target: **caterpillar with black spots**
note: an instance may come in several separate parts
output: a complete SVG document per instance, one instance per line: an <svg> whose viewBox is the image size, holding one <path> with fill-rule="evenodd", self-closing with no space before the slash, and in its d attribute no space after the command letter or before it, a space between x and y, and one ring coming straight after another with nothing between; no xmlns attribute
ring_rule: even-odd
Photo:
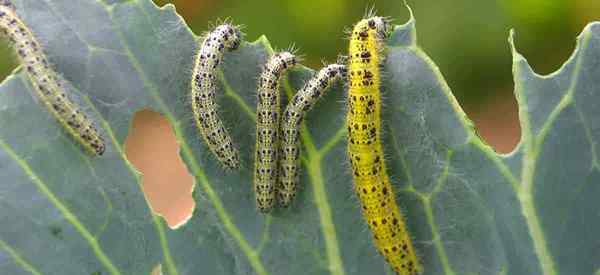
<svg viewBox="0 0 600 275"><path fill-rule="evenodd" d="M31 82L37 96L55 118L71 136L89 152L94 155L101 156L105 151L105 144L103 139L91 121L87 116L67 95L58 75L51 66L39 43L31 31L19 17L16 13L15 8L9 0L0 0L0 30L9 40L16 52L21 64L24 68Z"/></svg>
<svg viewBox="0 0 600 275"><path fill-rule="evenodd" d="M273 208L276 198L275 188L277 187L278 173L278 158L279 136L280 108L279 81L283 73L298 63L298 58L290 52L285 51L274 54L265 65L258 82L257 103L255 168L254 185L257 207L263 213L268 212Z"/></svg>
<svg viewBox="0 0 600 275"><path fill-rule="evenodd" d="M219 162L229 169L235 169L239 168L239 151L234 147L232 139L225 127L217 112L219 107L215 100L216 88L216 69L223 59L224 50L234 50L238 48L241 42L241 33L238 27L226 23L218 26L212 31L206 35L197 54L193 71L192 87L191 92L192 107L196 125L204 140L208 146L210 151L214 154Z"/></svg>
<svg viewBox="0 0 600 275"><path fill-rule="evenodd" d="M300 127L305 115L314 105L332 83L338 79L345 79L347 72L346 66L342 64L331 64L320 70L314 77L309 80L299 92L295 94L284 111L281 126L281 132L280 159L279 185L277 189L278 196L278 200L281 206L288 207L296 195L299 179L300 165L299 161L300 151Z"/></svg>
<svg viewBox="0 0 600 275"><path fill-rule="evenodd" d="M396 203L394 191L387 173L381 141L381 100L380 89L381 79L380 66L383 58L384 40L390 33L390 25L384 17L372 17L359 21L352 30L349 48L349 85L347 122L349 159L351 163L354 182L354 188L361 202L363 215L367 222L378 250L392 267L396 273L403 275L414 275L422 272L422 267L418 261L410 236L405 224L404 219Z"/></svg>

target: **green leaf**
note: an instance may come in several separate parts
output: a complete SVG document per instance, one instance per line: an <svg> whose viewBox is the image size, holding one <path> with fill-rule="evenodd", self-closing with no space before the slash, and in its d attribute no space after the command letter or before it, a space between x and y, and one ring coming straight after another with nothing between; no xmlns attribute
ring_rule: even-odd
<svg viewBox="0 0 600 275"><path fill-rule="evenodd" d="M104 157L88 157L63 131L43 107L31 96L31 86L24 72L18 71L0 85L0 274L148 274L160 263L165 274L392 274L375 250L354 195L346 157L343 125L345 108L342 85L336 86L309 116L303 138L305 144L301 194L292 209L275 211L271 216L255 211L251 172L253 151L255 84L261 65L273 51L264 36L225 56L220 102L225 120L240 145L244 167L240 172L225 173L208 152L191 121L187 97L196 38L170 5L160 10L148 0L127 1L67 0L14 0L19 14L38 36L55 68L68 80L82 105L100 125L109 145ZM575 54L559 71L547 76L536 75L513 46L514 73L523 137L516 151L508 155L499 155L481 141L450 91L437 68L417 45L413 19L397 28L390 40L385 67L385 150L398 197L427 274L598 274L600 270L600 214L597 199L600 195L600 163L596 154L600 135L600 23L590 24L581 34ZM133 113L146 107L161 112L171 123L181 148L181 155L196 180L195 201L199 208L189 222L177 230L170 230L162 219L152 214L141 191L142 177L126 159L122 148ZM312 71L303 68L292 71L283 85L288 94L300 88Z"/></svg>

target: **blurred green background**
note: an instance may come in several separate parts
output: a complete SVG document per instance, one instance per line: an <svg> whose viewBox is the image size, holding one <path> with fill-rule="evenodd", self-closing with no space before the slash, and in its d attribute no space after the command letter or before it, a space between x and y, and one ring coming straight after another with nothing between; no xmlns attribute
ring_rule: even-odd
<svg viewBox="0 0 600 275"><path fill-rule="evenodd" d="M516 29L516 46L528 59L537 72L545 74L556 70L570 55L574 47L576 37L587 23L600 18L600 0L452 0L424 1L411 0L410 4L416 17L419 44L437 63L464 109L476 123L483 136L494 145L499 141L506 140L506 145L500 145L500 151L507 151L518 139L518 128L511 71L511 59L507 38L510 28ZM201 34L215 19L230 18L237 24L245 24L246 39L252 41L262 34L266 34L275 48L283 49L295 43L304 56L306 65L316 68L321 66L321 61L334 61L337 54L346 52L347 42L343 31L362 17L368 7L375 7L379 14L392 17L395 24L403 24L409 17L402 0L386 1L313 0L291 1L272 0L258 1L236 0L154 0L158 5L173 3L196 34ZM0 77L4 78L15 66L15 58L5 44L0 44Z"/></svg>

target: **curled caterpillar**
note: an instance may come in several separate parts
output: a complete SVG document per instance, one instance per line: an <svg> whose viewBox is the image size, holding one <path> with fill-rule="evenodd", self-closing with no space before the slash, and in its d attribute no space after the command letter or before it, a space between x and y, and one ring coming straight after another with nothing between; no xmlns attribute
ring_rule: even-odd
<svg viewBox="0 0 600 275"><path fill-rule="evenodd" d="M22 66L23 66L39 98L66 131L90 153L99 156L103 154L105 150L105 145L104 141L90 119L84 114L76 104L67 97L65 89L60 82L60 78L50 65L40 45L30 30L17 15L11 2L7 0L0 0L0 31L7 36L12 45L15 49Z"/></svg>
<svg viewBox="0 0 600 275"><path fill-rule="evenodd" d="M298 61L296 56L288 52L281 52L273 55L266 64L260 77L258 83L257 106L257 135L255 161L254 190L255 188L257 207L262 212L267 212L271 210L275 202L275 190L277 181L278 167L278 149L279 142L278 137L280 117L280 109L279 80L284 72L290 68L296 65Z"/></svg>
<svg viewBox="0 0 600 275"><path fill-rule="evenodd" d="M193 74L191 94L192 106L195 121L201 135L211 151L221 163L230 169L237 169L239 166L239 152L234 146L231 138L217 112L219 106L215 103L216 85L216 70L218 66L222 61L223 55L225 49L234 50L238 48L241 42L241 32L238 28L229 24L223 24L218 26L211 32L206 35L202 43L196 58Z"/></svg>
<svg viewBox="0 0 600 275"><path fill-rule="evenodd" d="M394 191L387 174L381 142L381 117L380 74L379 67L383 58L384 40L389 34L390 27L388 22L382 17L373 17L359 21L354 27L351 36L349 51L349 87L347 120L348 140L348 150L353 174L355 191L361 201L363 214L372 233L376 247L386 260L399 275L413 275L421 272L422 268L419 263L403 218L395 201Z"/></svg>
<svg viewBox="0 0 600 275"><path fill-rule="evenodd" d="M299 138L300 132L300 126L304 116L314 105L321 96L334 81L340 78L345 79L347 72L346 65L332 64L322 69L311 79L304 86L292 99L284 111L281 123L281 145L280 150L281 156L280 165L278 195L278 201L283 207L287 207L295 197L299 178L299 169L300 142Z"/></svg>

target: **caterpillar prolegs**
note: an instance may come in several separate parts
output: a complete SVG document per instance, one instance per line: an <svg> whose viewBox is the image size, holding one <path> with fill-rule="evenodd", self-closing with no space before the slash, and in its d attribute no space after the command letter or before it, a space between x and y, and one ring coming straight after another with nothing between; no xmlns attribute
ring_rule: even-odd
<svg viewBox="0 0 600 275"><path fill-rule="evenodd" d="M200 133L210 150L223 165L230 169L237 169L239 166L239 152L234 146L231 138L217 112L218 106L215 101L216 85L216 70L218 65L222 62L224 49L233 50L239 47L241 39L241 32L238 28L229 24L222 24L206 35L202 43L196 58L193 74L191 94L192 106L195 121Z"/></svg>
<svg viewBox="0 0 600 275"><path fill-rule="evenodd" d="M31 31L17 15L11 2L7 0L0 0L0 30L9 40L16 51L19 59L29 78L35 91L37 96L55 118L71 136L85 148L90 153L96 155L102 155L105 150L105 144L103 139L91 121L75 103L69 99L60 81L60 77L51 67L39 43Z"/></svg>
<svg viewBox="0 0 600 275"><path fill-rule="evenodd" d="M303 88L293 97L284 111L281 126L281 145L280 150L281 156L280 165L278 193L278 201L283 207L287 207L294 198L297 192L300 165L299 161L300 151L300 125L305 115L314 105L332 83L338 79L345 79L347 72L346 66L341 64L331 64L321 70L305 84Z"/></svg>
<svg viewBox="0 0 600 275"><path fill-rule="evenodd" d="M349 158L351 163L355 190L361 202L363 214L371 231L377 248L396 272L402 275L413 275L421 272L422 268L419 263L403 218L395 201L394 191L387 174L381 142L381 123L380 66L383 56L384 43L383 39L389 34L389 24L383 17L373 17L359 21L354 27L351 36L349 48L349 88L347 121Z"/></svg>
<svg viewBox="0 0 600 275"><path fill-rule="evenodd" d="M276 199L275 190L278 177L278 156L279 136L280 109L279 80L284 72L298 63L297 57L289 52L281 52L273 55L266 64L260 77L258 83L257 106L257 124L254 184L257 206L261 212L269 212L273 207Z"/></svg>

